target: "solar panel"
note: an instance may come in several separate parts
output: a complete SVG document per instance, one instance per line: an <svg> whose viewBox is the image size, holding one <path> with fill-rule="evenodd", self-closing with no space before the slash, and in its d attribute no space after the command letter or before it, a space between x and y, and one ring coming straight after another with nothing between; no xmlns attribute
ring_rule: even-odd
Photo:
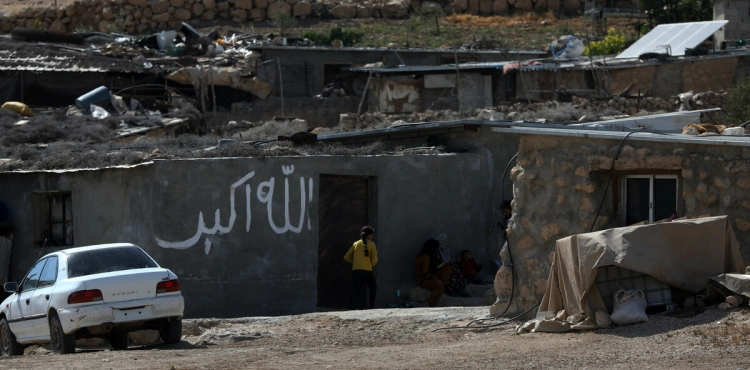
<svg viewBox="0 0 750 370"><path fill-rule="evenodd" d="M620 54L615 58L637 58L641 55L647 53L652 52L677 56L685 55L685 49L695 47L710 37L721 28L729 22L724 20L722 21L715 21L680 23L659 25Z"/></svg>

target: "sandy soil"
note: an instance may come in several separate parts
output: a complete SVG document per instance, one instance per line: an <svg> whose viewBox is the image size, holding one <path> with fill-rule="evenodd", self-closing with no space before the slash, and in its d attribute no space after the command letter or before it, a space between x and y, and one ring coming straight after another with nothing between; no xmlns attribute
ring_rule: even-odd
<svg viewBox="0 0 750 370"><path fill-rule="evenodd" d="M712 309L692 318L675 318L653 315L650 322L627 327L561 334L516 334L514 324L507 324L491 329L431 332L435 328L466 323L471 319L486 316L487 307L474 308L392 309L322 313L270 318L218 319L185 320L183 343L171 346L160 345L136 347L123 351L81 349L74 355L58 356L39 346L28 347L25 356L0 360L0 368L110 369L211 369L242 368L259 369L322 368L412 369L545 368L624 368L737 369L750 367L750 310L727 312Z"/></svg>

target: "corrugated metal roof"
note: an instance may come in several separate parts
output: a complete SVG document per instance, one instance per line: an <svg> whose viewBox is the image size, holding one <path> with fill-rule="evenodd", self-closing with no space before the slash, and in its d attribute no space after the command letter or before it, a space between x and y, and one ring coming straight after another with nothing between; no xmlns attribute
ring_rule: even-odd
<svg viewBox="0 0 750 370"><path fill-rule="evenodd" d="M137 73L149 73L149 71L127 59L93 55L89 52L83 52L67 48L63 45L55 45L40 43L22 42L6 39L0 39L0 71L62 72L93 72L97 73L112 72Z"/></svg>
<svg viewBox="0 0 750 370"><path fill-rule="evenodd" d="M633 44L627 49L617 56L617 58L638 58L640 55L653 52L675 56L680 56L685 55L685 48L694 48L708 38L722 27L729 22L725 20L716 21L680 23L659 25Z"/></svg>
<svg viewBox="0 0 750 370"><path fill-rule="evenodd" d="M247 48L251 50L262 50L266 49L273 50L298 50L321 51L342 51L346 52L353 51L395 51L401 53L453 53L455 52L463 54L467 53L482 54L497 54L546 55L546 50L541 50L537 51L531 50L480 50L458 49L449 49L405 48L369 47L348 47L340 48L316 46L288 46L266 45L249 45Z"/></svg>
<svg viewBox="0 0 750 370"><path fill-rule="evenodd" d="M393 73L435 72L439 72L443 71L448 72L456 70L456 64L447 64L449 65L427 66L408 66L386 67L357 67L347 69L353 72L378 73L386 74ZM485 63L465 63L457 65L459 70L495 69L503 69L504 66L513 62L489 62Z"/></svg>

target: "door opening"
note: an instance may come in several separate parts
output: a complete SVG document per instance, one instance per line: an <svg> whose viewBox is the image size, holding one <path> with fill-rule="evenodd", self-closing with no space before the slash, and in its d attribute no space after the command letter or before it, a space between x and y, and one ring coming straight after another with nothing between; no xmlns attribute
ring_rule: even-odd
<svg viewBox="0 0 750 370"><path fill-rule="evenodd" d="M352 287L351 265L344 260L344 256L353 243L358 239L362 226L371 224L370 189L374 181L367 177L324 175L320 175L319 185L319 242L317 288L317 306L325 308L348 308Z"/></svg>

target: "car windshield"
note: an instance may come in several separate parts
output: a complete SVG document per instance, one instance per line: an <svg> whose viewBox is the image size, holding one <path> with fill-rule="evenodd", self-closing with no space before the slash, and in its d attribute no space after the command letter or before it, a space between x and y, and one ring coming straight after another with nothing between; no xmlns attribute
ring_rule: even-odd
<svg viewBox="0 0 750 370"><path fill-rule="evenodd" d="M68 276L71 278L101 273L126 270L158 267L148 255L147 255L139 248L131 246L109 248L90 250L73 253L68 256Z"/></svg>

